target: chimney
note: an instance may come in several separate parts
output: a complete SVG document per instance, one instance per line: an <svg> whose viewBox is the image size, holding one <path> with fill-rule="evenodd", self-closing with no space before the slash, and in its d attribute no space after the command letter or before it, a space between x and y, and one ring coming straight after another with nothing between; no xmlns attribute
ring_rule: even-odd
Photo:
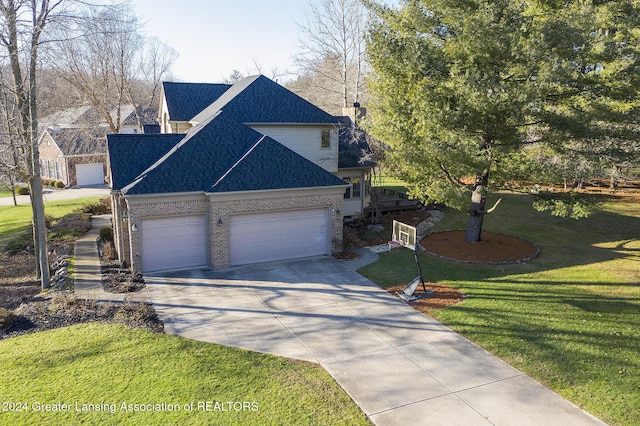
<svg viewBox="0 0 640 426"><path fill-rule="evenodd" d="M352 107L343 107L342 112L343 116L348 116L354 124L358 124L366 115L366 109L361 107L359 102L355 102Z"/></svg>

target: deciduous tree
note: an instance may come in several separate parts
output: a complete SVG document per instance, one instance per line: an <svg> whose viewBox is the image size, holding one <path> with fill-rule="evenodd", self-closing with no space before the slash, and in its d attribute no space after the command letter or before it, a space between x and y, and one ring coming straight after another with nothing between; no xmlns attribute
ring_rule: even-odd
<svg viewBox="0 0 640 426"><path fill-rule="evenodd" d="M328 110L344 107L360 102L364 84L364 76L367 69L365 57L365 40L367 20L366 9L360 0L322 0L317 3L311 3L306 22L302 26L301 50L295 58L300 71L300 77L312 85L298 85L299 90L308 89L330 99L336 99L336 105ZM303 97L310 98L309 94L300 92Z"/></svg>
<svg viewBox="0 0 640 426"><path fill-rule="evenodd" d="M33 214L33 227L38 271L43 290L50 286L50 276L42 188L38 147L38 104L36 95L38 85L37 72L40 49L45 29L56 17L56 13L63 11L64 0L51 1L47 0L36 1L10 0L0 0L0 45L7 56L12 82L10 88L13 93L20 123L15 127L18 137L26 148L27 174L29 181Z"/></svg>

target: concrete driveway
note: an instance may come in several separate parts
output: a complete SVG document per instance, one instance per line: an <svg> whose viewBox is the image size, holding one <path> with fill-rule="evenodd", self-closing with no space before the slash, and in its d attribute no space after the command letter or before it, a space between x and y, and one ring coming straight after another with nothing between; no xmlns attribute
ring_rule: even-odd
<svg viewBox="0 0 640 426"><path fill-rule="evenodd" d="M349 394L376 425L586 425L603 423L533 380L434 320L414 310L355 272L356 268L375 259L374 253L363 251L363 257L358 261L339 262L327 257L320 257L237 267L222 271L206 270L190 270L145 277L151 299L169 334L320 363Z"/></svg>

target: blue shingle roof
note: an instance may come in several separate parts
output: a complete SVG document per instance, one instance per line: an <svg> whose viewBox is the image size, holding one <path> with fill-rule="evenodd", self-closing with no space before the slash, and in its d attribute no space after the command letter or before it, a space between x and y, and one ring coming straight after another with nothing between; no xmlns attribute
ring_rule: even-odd
<svg viewBox="0 0 640 426"><path fill-rule="evenodd" d="M185 134L109 134L107 138L109 160L111 171L112 183L112 190L120 190L133 181L145 170L184 138Z"/></svg>
<svg viewBox="0 0 640 426"><path fill-rule="evenodd" d="M244 123L284 123L307 124L334 124L338 122L337 118L320 109L284 87L264 76L260 75L246 78L235 84L214 102L201 112L194 116L191 121L199 123L204 121L221 110L237 121Z"/></svg>
<svg viewBox="0 0 640 426"><path fill-rule="evenodd" d="M188 121L203 110L217 99L232 86L227 84L195 83L169 82L163 82L163 90L167 105L170 120L177 121Z"/></svg>
<svg viewBox="0 0 640 426"><path fill-rule="evenodd" d="M265 136L255 147L218 182L213 185L207 192L224 192L281 189L290 188L303 188L344 185L344 181L289 149L275 140Z"/></svg>
<svg viewBox="0 0 640 426"><path fill-rule="evenodd" d="M236 121L226 113L220 113L193 129L166 154L147 169L132 183L123 188L123 193L133 194L191 192L212 192L243 191L344 185L343 181L314 163L306 159L272 139L259 133Z"/></svg>

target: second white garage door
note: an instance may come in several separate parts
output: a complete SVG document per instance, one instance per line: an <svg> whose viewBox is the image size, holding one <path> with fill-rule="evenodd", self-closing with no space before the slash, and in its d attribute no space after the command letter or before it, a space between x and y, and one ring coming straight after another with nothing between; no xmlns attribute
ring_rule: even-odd
<svg viewBox="0 0 640 426"><path fill-rule="evenodd" d="M78 186L83 186L103 184L105 176L102 163L90 163L86 164L76 164L76 178Z"/></svg>
<svg viewBox="0 0 640 426"><path fill-rule="evenodd" d="M231 216L230 225L230 265L237 265L288 259L328 254L329 250L328 208L307 210L285 211Z"/></svg>
<svg viewBox="0 0 640 426"><path fill-rule="evenodd" d="M148 272L196 267L207 266L207 236L204 216L183 216L181 217L159 218L142 220L140 225L142 265L143 272Z"/></svg>

